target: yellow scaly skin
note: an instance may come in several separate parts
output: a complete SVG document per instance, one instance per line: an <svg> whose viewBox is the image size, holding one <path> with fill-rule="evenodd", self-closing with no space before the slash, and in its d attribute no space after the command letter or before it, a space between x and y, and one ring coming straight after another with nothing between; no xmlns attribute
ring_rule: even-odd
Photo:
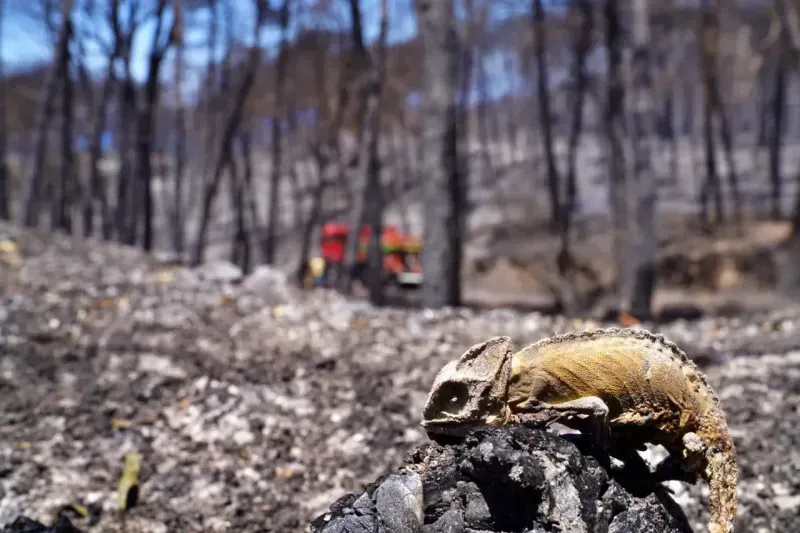
<svg viewBox="0 0 800 533"><path fill-rule="evenodd" d="M541 340L512 355L509 337L498 337L474 346L457 360L447 364L438 374L423 412L423 425L429 433L462 434L474 427L517 423L541 427L557 421L569 427L593 433L601 447L631 452L647 442L663 445L687 476L698 475L709 483L712 517L708 527L710 533L732 533L736 517L738 472L736 453L719 400L707 380L683 351L663 337L640 329L608 328L565 334Z"/></svg>

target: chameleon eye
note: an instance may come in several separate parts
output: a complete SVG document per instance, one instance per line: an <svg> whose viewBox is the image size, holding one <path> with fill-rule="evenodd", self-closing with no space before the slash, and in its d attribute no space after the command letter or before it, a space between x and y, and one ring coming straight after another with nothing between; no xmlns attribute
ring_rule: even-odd
<svg viewBox="0 0 800 533"><path fill-rule="evenodd" d="M443 383L437 392L435 400L436 407L441 411L456 412L469 402L469 389L465 384L456 382Z"/></svg>

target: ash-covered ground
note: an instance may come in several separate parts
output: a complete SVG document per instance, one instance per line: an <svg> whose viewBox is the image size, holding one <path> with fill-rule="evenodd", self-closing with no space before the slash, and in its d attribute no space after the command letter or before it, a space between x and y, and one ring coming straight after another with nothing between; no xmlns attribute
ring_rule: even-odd
<svg viewBox="0 0 800 533"><path fill-rule="evenodd" d="M290 289L276 272L263 270L235 284L225 280L231 272L219 265L194 270L161 264L135 250L53 237L0 225L0 435L0 526L23 514L49 524L59 507L74 502L88 507L92 518L73 521L85 532L254 531L302 532L342 494L359 491L380 475L400 465L406 453L429 441L419 426L421 408L436 371L474 344L494 335L510 335L518 348L549 335L603 324L508 311L370 309L366 304L323 292L304 293ZM740 531L800 532L800 309L783 309L747 318L713 318L648 327L661 332L681 346L706 371L726 410L740 458ZM144 460L139 504L122 521L116 509L116 488L125 451L140 451ZM674 482L669 485L698 532L707 521L707 489Z"/></svg>

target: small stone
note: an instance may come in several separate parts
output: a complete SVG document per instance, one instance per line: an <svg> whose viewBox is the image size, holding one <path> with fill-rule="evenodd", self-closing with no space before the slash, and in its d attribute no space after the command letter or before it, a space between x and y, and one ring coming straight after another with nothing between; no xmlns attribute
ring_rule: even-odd
<svg viewBox="0 0 800 533"><path fill-rule="evenodd" d="M183 369L173 362L167 357L161 356L154 354L143 354L139 356L139 371L156 374L166 378L183 379L187 377L187 373Z"/></svg>
<svg viewBox="0 0 800 533"><path fill-rule="evenodd" d="M203 280L215 282L234 282L239 281L243 275L242 269L228 261L220 260L207 262L195 268L194 272Z"/></svg>
<svg viewBox="0 0 800 533"><path fill-rule="evenodd" d="M380 518L379 533L414 533L421 532L424 518L422 492L422 480L416 475L389 475L375 492L375 505Z"/></svg>
<svg viewBox="0 0 800 533"><path fill-rule="evenodd" d="M234 433L232 437L234 443L238 446L244 446L253 443L255 439L255 437L252 432L245 430L239 430Z"/></svg>

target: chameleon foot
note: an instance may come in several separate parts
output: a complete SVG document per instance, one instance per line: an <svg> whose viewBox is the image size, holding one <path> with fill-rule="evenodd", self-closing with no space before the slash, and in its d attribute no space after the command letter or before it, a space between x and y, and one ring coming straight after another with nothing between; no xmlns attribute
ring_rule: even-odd
<svg viewBox="0 0 800 533"><path fill-rule="evenodd" d="M607 405L599 397L592 396L555 404L551 404L543 402L526 402L516 407L520 422L526 425L537 426L545 426L558 422L566 426L579 431L592 439L596 448L603 451L607 450L610 439L610 434L608 414L609 410Z"/></svg>

